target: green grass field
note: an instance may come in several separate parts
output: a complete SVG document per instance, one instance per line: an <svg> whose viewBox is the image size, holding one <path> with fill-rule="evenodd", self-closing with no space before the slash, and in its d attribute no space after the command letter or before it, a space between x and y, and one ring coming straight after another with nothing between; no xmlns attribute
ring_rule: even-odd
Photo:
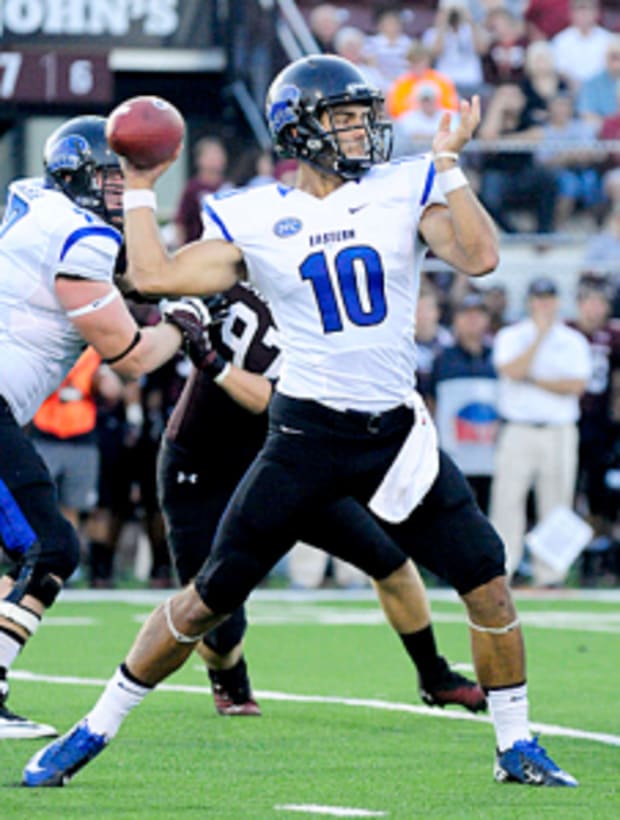
<svg viewBox="0 0 620 820"><path fill-rule="evenodd" d="M543 725L541 741L555 759L582 782L580 789L543 789L493 783L492 774L494 735L487 717L473 717L459 710L430 710L421 705L412 668L373 600L338 600L321 596L306 600L285 600L274 593L252 599L246 648L253 684L264 710L261 718L221 718L215 714L200 661L192 659L129 717L115 741L65 789L29 790L19 787L22 767L43 741L0 741L0 818L273 818L279 820L320 817L459 818L620 818L620 706L618 696L620 661L620 594L615 601L548 598L519 600L528 650L532 722ZM152 602L77 601L70 594L60 601L15 667L12 677L11 708L65 730L91 707L103 685L125 653ZM441 650L453 664L470 664L468 635L460 603L442 598L432 603Z"/></svg>

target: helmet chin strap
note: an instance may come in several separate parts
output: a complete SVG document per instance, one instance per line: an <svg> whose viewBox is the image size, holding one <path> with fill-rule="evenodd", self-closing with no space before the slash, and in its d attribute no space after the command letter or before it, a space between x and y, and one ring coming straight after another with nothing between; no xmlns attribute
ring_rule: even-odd
<svg viewBox="0 0 620 820"><path fill-rule="evenodd" d="M107 173L108 169L106 166L100 168L102 174L101 193L102 206L101 209L101 214L107 222L122 231L123 227L123 209L121 204L116 208L109 208L106 202L106 190L113 191L114 187L118 187L118 192L122 194L123 188L122 182L111 182L108 189L105 188L108 181Z"/></svg>
<svg viewBox="0 0 620 820"><path fill-rule="evenodd" d="M321 171L330 175L334 175L346 181L358 179L366 173L372 165L379 161L383 162L388 160L391 153L392 141L392 133L389 127L389 139L386 144L385 135L386 128L382 128L381 144L369 117L364 124L365 142L365 156L349 157L344 153L339 136L348 132L358 130L358 126L336 129L332 117L332 110L327 108L331 130L325 130L316 119L317 133L311 134L305 139L305 147L310 151L306 157L302 157L307 163ZM325 161L321 162L321 156L326 156Z"/></svg>
<svg viewBox="0 0 620 820"><path fill-rule="evenodd" d="M331 176L335 176L346 181L357 179L365 173L369 168L362 165L355 166L354 163L370 163L369 158L360 158L350 159L343 153L335 131L325 131L320 135L309 135L305 141L306 155L300 157L301 160L320 172ZM346 170L338 166L343 163L353 163L351 170Z"/></svg>

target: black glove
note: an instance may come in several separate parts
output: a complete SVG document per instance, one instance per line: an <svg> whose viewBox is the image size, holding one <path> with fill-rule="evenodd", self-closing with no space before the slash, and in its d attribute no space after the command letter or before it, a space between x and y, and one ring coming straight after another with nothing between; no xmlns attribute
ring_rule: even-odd
<svg viewBox="0 0 620 820"><path fill-rule="evenodd" d="M159 308L164 320L178 328L183 337L183 348L195 366L213 378L221 374L227 364L225 360L212 346L209 336L209 327L212 322L210 312L202 300L191 298L185 298L175 301L161 300Z"/></svg>

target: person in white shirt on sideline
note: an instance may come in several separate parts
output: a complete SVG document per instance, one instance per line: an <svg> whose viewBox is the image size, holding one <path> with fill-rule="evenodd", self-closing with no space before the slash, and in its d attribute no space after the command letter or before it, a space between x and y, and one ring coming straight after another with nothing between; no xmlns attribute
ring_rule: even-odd
<svg viewBox="0 0 620 820"><path fill-rule="evenodd" d="M512 578L522 560L526 525L526 502L530 489L534 490L538 520L542 520L557 506L573 507L578 461L578 438L579 398L585 389L591 374L591 359L588 345L583 335L560 322L558 288L552 279L541 277L533 280L528 287L528 318L500 330L494 340L493 361L500 378L498 407L503 423L497 443L495 473L492 483L490 517L506 545L508 578ZM533 556L533 584L537 586L560 585L567 575Z"/></svg>

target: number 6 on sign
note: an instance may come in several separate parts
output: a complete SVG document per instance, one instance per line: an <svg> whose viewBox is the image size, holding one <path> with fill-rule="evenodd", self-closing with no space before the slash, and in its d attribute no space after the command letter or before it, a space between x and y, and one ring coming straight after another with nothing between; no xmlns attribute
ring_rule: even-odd
<svg viewBox="0 0 620 820"><path fill-rule="evenodd" d="M0 52L0 69L2 73L0 81L0 98L5 99L13 98L23 58L21 54L12 52Z"/></svg>
<svg viewBox="0 0 620 820"><path fill-rule="evenodd" d="M376 250L368 246L354 246L342 250L335 256L334 263L338 286L346 313L351 322L359 326L377 325L384 320L387 310L384 287L384 274L380 257ZM341 313L325 253L321 251L308 256L300 267L301 278L311 282L321 317L324 331L328 333L341 331L343 327Z"/></svg>

